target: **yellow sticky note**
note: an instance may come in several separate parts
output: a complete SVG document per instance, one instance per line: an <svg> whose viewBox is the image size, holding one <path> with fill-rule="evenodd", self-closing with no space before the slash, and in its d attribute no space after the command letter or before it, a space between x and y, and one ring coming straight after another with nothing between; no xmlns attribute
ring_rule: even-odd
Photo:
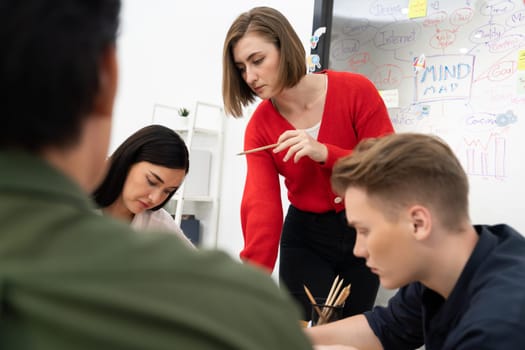
<svg viewBox="0 0 525 350"><path fill-rule="evenodd" d="M525 71L525 50L520 50L518 54L518 65L517 69L521 71Z"/></svg>
<svg viewBox="0 0 525 350"><path fill-rule="evenodd" d="M425 17L427 13L427 0L411 0L409 1L408 10L408 17L410 18Z"/></svg>

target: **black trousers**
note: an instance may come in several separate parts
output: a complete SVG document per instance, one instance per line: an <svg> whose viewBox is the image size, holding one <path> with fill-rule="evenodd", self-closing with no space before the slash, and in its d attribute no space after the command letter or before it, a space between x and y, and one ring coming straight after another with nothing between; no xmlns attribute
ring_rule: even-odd
<svg viewBox="0 0 525 350"><path fill-rule="evenodd" d="M331 212L320 214L305 212L290 205L284 222L280 245L280 256L279 273L280 283L286 287L293 297L302 306L304 320L311 320L311 304L302 285L306 285L315 297L326 298L334 280L337 275L344 279L343 286L351 282L351 293L345 304L343 317L359 314L372 308L378 291L379 283L378 277L367 268L364 259L355 257L352 251L355 243L356 235L355 230L347 225L344 211L339 213Z"/></svg>

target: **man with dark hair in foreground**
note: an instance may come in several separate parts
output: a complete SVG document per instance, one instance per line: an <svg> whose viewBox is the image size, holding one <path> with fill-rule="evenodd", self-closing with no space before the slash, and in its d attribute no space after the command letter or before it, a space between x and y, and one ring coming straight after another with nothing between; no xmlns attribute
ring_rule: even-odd
<svg viewBox="0 0 525 350"><path fill-rule="evenodd" d="M0 349L311 349L310 344L298 325L299 310L265 273L236 262L223 253L190 251L179 239L168 233L137 234L127 225L96 214L88 196L104 175L104 163L108 149L113 105L117 84L117 64L115 50L120 4L119 0L0 0L0 103L2 107L0 140Z"/></svg>

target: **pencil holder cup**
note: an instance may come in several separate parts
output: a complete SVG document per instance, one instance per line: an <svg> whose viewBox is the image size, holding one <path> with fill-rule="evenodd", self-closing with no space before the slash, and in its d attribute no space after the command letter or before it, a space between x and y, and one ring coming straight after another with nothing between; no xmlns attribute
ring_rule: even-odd
<svg viewBox="0 0 525 350"><path fill-rule="evenodd" d="M344 305L334 306L329 306L325 304L324 298L322 301L316 299L316 304L312 304L311 321L311 326L321 325L339 320L343 318L343 313Z"/></svg>

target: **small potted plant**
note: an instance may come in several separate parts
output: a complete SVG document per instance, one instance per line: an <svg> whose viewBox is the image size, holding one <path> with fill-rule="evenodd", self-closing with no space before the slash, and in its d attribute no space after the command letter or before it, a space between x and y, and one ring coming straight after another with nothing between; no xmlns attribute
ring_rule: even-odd
<svg viewBox="0 0 525 350"><path fill-rule="evenodd" d="M187 108L183 107L182 107L177 110L178 117L175 118L175 129L186 130L188 127L188 119L187 117L189 116L190 112Z"/></svg>
<svg viewBox="0 0 525 350"><path fill-rule="evenodd" d="M178 115L182 117L187 117L190 113L190 112L187 108L183 107L178 109Z"/></svg>

